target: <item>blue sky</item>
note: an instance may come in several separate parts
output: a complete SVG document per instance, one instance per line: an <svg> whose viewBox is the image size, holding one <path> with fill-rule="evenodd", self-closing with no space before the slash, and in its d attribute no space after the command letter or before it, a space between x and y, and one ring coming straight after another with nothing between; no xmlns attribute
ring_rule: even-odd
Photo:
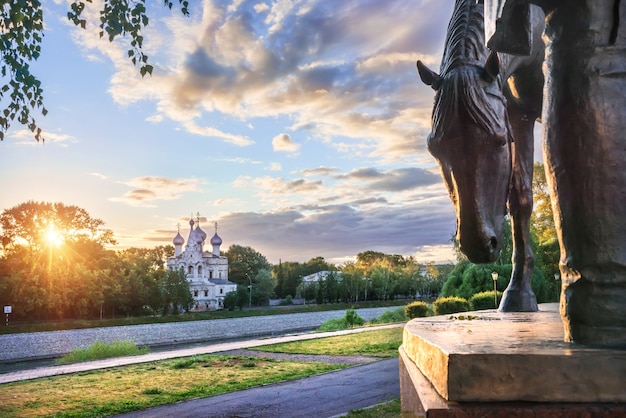
<svg viewBox="0 0 626 418"><path fill-rule="evenodd" d="M144 49L154 67L153 76L142 78L126 57L126 43L99 40L95 7L85 32L74 27L67 19L68 1L44 2L45 35L42 56L32 67L42 82L48 115L36 117L47 141L37 144L28 131L15 123L0 146L0 210L30 200L79 205L114 231L119 247L170 245L180 223L182 236L187 237L189 216L199 213L202 227L210 236L217 221L224 251L232 244L251 246L272 261L305 261L317 255L340 264L367 250L416 256L419 262L453 260L449 241L455 229L454 210L444 188L436 163L424 147L429 128L433 91L420 83L414 66L417 58L438 69L447 24L454 1L428 0L316 0L192 1L189 17L167 12L159 2L148 2L151 21L144 35Z"/></svg>

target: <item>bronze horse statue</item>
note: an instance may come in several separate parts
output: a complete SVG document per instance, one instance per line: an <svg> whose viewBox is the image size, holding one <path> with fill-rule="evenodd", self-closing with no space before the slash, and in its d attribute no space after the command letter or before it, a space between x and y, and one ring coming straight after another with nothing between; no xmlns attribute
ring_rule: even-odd
<svg viewBox="0 0 626 418"><path fill-rule="evenodd" d="M495 261L501 251L504 219L508 207L511 219L513 242L513 265L512 276L499 307L500 312L537 311L536 298L531 288L531 278L534 267L534 257L530 243L530 218L533 206L532 183L534 143L533 138L534 122L540 117L542 108L544 43L541 39L545 18L541 9L533 6L532 24L536 26L530 56L517 56L492 52L485 46L484 5L482 0L456 0L454 10L448 28L440 73L433 72L418 60L417 67L421 80L436 91L432 119L432 131L428 137L428 149L439 163L443 178L455 207L457 222L457 238L462 252L474 263L486 263Z"/></svg>

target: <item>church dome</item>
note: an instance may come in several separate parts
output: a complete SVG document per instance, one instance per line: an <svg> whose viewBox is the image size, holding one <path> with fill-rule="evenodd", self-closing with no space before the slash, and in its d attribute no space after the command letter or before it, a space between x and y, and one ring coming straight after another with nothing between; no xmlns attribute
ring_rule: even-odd
<svg viewBox="0 0 626 418"><path fill-rule="evenodd" d="M195 231L196 235L197 242L200 243L205 241L207 236L207 234L198 226Z"/></svg>
<svg viewBox="0 0 626 418"><path fill-rule="evenodd" d="M181 233L177 233L173 240L173 244L176 246L181 245L183 245L185 241L184 242L184 238L179 234Z"/></svg>
<svg viewBox="0 0 626 418"><path fill-rule="evenodd" d="M220 245L222 244L222 240L216 232L212 238L211 239L211 245Z"/></svg>

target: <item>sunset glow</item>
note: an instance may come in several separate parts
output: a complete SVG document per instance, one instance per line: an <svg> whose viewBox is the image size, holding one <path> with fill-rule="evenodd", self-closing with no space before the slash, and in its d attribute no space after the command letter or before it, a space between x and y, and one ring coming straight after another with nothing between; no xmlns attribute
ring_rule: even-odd
<svg viewBox="0 0 626 418"><path fill-rule="evenodd" d="M45 239L48 244L56 247L60 247L63 243L64 239L61 233L52 225L50 225L45 234Z"/></svg>

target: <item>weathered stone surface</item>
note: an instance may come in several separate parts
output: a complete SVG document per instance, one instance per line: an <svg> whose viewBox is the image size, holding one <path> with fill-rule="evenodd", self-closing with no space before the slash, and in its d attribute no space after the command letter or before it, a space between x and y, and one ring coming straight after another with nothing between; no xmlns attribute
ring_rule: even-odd
<svg viewBox="0 0 626 418"><path fill-rule="evenodd" d="M528 418L538 418L605 417L609 418L626 417L626 404L622 403L557 403L523 402L497 402L485 403L447 401L440 396L428 380L408 357L402 346L399 354L399 368L402 414L403 418L423 417L432 418L482 418L486 417L495 418L523 417Z"/></svg>
<svg viewBox="0 0 626 418"><path fill-rule="evenodd" d="M626 402L626 349L601 348L564 342L564 332L557 304L543 304L537 313L502 313L492 310L417 319L412 320L405 326L403 348L407 356L419 369L444 399L451 401L491 402L497 401L578 402Z"/></svg>

